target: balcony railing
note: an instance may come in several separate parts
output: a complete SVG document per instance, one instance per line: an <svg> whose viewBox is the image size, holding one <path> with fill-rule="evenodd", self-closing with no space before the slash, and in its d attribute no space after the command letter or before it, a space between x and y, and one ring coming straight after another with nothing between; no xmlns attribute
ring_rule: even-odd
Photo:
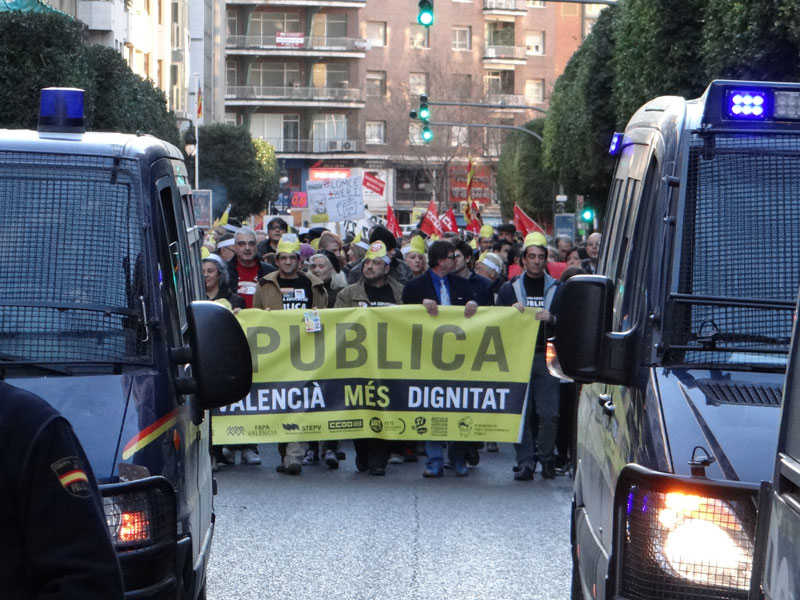
<svg viewBox="0 0 800 600"><path fill-rule="evenodd" d="M263 86L248 85L244 86L226 86L226 99L265 100L280 99L284 100L358 102L363 101L363 90L356 88L321 87L275 86Z"/></svg>
<svg viewBox="0 0 800 600"><path fill-rule="evenodd" d="M490 93L486 95L486 102L489 104L502 104L510 106L522 106L527 104L525 96L511 93Z"/></svg>
<svg viewBox="0 0 800 600"><path fill-rule="evenodd" d="M264 138L265 141L272 145L277 153L343 153L364 152L364 147L363 140L359 139L328 139L324 138L304 139L276 138Z"/></svg>
<svg viewBox="0 0 800 600"><path fill-rule="evenodd" d="M360 38L314 36L307 37L287 38L283 36L270 36L232 35L227 37L226 48L244 48L253 49L310 51L308 50L327 51L335 51L364 52L368 47L367 40Z"/></svg>
<svg viewBox="0 0 800 600"><path fill-rule="evenodd" d="M522 46L512 46L490 45L485 45L484 57L487 58L525 60L527 59L526 52L526 47Z"/></svg>
<svg viewBox="0 0 800 600"><path fill-rule="evenodd" d="M484 0L484 10L501 10L526 12L525 0Z"/></svg>

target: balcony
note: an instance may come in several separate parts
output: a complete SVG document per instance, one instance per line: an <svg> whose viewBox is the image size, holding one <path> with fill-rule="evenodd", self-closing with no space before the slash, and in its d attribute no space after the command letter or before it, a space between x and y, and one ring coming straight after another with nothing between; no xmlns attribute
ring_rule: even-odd
<svg viewBox="0 0 800 600"><path fill-rule="evenodd" d="M528 104L524 95L509 93L488 93L485 99L487 104L496 104L505 105L511 107L518 106L522 107Z"/></svg>
<svg viewBox="0 0 800 600"><path fill-rule="evenodd" d="M518 64L523 65L527 63L526 46L515 46L493 45L486 44L484 51L484 61L491 64L492 63Z"/></svg>
<svg viewBox="0 0 800 600"><path fill-rule="evenodd" d="M282 34L275 36L258 36L238 35L228 36L226 43L227 54L232 55L296 56L359 58L364 58L369 47L368 41L360 38L305 36L301 34L293 35Z"/></svg>
<svg viewBox="0 0 800 600"><path fill-rule="evenodd" d="M483 0L483 11L484 15L518 16L524 16L527 10L525 4L525 0Z"/></svg>
<svg viewBox="0 0 800 600"><path fill-rule="evenodd" d="M366 0L225 0L228 5L292 6L314 8L321 7L366 8Z"/></svg>
<svg viewBox="0 0 800 600"><path fill-rule="evenodd" d="M276 153L281 155L290 154L298 155L303 154L344 154L363 153L365 152L363 139L327 139L323 138L307 139L269 138L262 138L275 148Z"/></svg>
<svg viewBox="0 0 800 600"><path fill-rule="evenodd" d="M275 87L249 85L245 86L226 86L225 106L285 106L308 107L351 108L363 108L365 104L363 90L356 88L332 87L307 87L291 86Z"/></svg>

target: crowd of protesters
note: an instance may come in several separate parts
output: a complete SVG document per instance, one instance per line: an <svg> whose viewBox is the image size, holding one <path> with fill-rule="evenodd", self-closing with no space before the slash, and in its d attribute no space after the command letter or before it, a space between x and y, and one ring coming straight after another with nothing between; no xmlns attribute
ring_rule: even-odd
<svg viewBox="0 0 800 600"><path fill-rule="evenodd" d="M596 272L601 234L591 233L583 246L575 245L569 236L549 240L541 231L522 235L511 225L483 226L473 239L449 232L434 240L417 230L399 239L383 226L374 226L365 240L359 235L344 237L321 227L291 232L286 220L276 216L268 222L266 232L229 225L208 232L203 253L203 271L208 299L223 302L235 312L242 308L273 310L392 306L402 304L420 304L434 317L440 305L464 306L464 318L471 318L481 306L512 306L540 321L545 330L537 339L531 382L533 397L524 416L522 442L514 445L516 460L513 477L520 482L532 480L539 464L542 478L552 478L566 470L574 457L574 413L577 396L576 384L562 382L550 375L545 364L547 328L554 323L553 308L558 303L558 286L573 275ZM417 461L418 454L427 456L423 477L441 477L451 467L457 476L468 476L470 466L478 465L480 444L471 442L427 442L420 444L370 439L354 440L356 469L378 476L385 475L388 465ZM345 457L337 441L278 443L280 473L299 476L304 466L321 462L334 470ZM234 463L238 451L243 464L262 464L257 445L214 447L215 466ZM486 443L485 451L498 452L498 443Z"/></svg>

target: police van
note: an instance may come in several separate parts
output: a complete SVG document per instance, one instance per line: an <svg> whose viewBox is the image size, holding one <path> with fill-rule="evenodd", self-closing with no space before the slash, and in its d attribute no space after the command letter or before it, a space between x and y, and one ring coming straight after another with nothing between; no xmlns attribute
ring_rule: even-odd
<svg viewBox="0 0 800 600"><path fill-rule="evenodd" d="M577 410L577 460L572 511L573 599L702 598L746 598L758 593L759 579L752 576L759 483L772 477L781 412L782 385L787 365L800 273L797 238L800 222L800 84L729 81L713 81L699 100L661 96L636 111L623 133L614 135L610 149L617 158L597 274L574 277L563 285L549 350L551 371L582 383Z"/></svg>
<svg viewBox="0 0 800 600"><path fill-rule="evenodd" d="M108 527L122 566L127 598L205 598L205 574L214 527L208 410L236 401L249 391L252 375L248 344L233 314L218 304L196 300L205 297L200 264L201 234L194 224L189 183L179 150L153 136L84 132L82 90L52 88L42 90L38 131L0 129L0 378L43 397L69 420L85 450L100 485Z"/></svg>

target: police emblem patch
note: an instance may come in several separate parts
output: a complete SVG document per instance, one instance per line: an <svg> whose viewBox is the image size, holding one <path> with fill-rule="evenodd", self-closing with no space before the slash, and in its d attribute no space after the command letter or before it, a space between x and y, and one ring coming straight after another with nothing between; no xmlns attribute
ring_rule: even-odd
<svg viewBox="0 0 800 600"><path fill-rule="evenodd" d="M63 488L69 493L77 497L88 497L90 494L89 479L80 460L76 456L62 458L51 465L51 467Z"/></svg>

